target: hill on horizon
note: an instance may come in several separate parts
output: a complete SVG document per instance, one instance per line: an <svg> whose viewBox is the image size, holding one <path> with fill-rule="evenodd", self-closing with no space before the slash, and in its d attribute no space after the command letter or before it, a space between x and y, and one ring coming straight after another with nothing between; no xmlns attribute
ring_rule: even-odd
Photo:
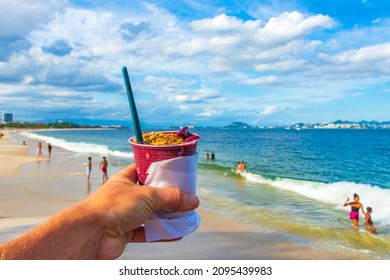
<svg viewBox="0 0 390 280"><path fill-rule="evenodd" d="M251 127L251 126L243 122L232 122L228 125L223 127L226 128L247 128Z"/></svg>

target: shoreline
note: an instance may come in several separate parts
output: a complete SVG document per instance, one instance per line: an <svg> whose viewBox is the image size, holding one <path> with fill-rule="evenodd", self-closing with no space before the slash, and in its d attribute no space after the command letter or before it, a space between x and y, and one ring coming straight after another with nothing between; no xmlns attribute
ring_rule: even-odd
<svg viewBox="0 0 390 280"><path fill-rule="evenodd" d="M4 173L2 179L6 187L0 188L0 202L3 208L0 212L0 243L20 235L54 214L76 203L89 195L86 183L83 163L72 158L75 153L56 147L52 160L39 160L32 156L36 141L28 138L30 144L28 152L28 161L17 161L21 145L13 145L14 138L23 140L24 136L11 135L20 131L15 131L7 134L6 140L0 142L0 149L7 150L7 163L15 161L16 174ZM359 257L341 253L315 249L308 246L299 245L283 238L283 234L260 232L250 225L239 223L203 208L201 202L198 212L202 218L201 226L197 231L176 242L151 243L143 244L129 244L120 259L201 259L205 260L226 259L302 259L324 260L359 259ZM90 192L99 187L100 177L95 174ZM28 205L23 210L15 205ZM49 186L56 186L55 190Z"/></svg>
<svg viewBox="0 0 390 280"><path fill-rule="evenodd" d="M38 159L30 154L30 147L14 143L17 141L11 137L11 133L14 133L14 131L2 131L4 135L0 141L0 166L1 170L0 177L13 176L18 176L20 167L28 163L33 162L39 160L45 160L43 159Z"/></svg>
<svg viewBox="0 0 390 280"><path fill-rule="evenodd" d="M78 127L66 128L56 128L52 127L48 128L25 128L19 127L2 127L4 128L0 128L0 130L5 131L11 131L9 132L18 131L33 131L44 130L42 131L49 130L113 130L128 129L128 127L83 127L76 128Z"/></svg>

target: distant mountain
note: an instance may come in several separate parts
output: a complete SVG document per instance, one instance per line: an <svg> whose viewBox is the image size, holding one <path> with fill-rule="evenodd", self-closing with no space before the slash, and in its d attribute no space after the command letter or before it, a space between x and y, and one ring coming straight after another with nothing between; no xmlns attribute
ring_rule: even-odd
<svg viewBox="0 0 390 280"><path fill-rule="evenodd" d="M387 122L383 122L383 123L373 120L374 121L368 121L364 120L356 122L352 121L345 120L345 121L342 120L338 120L330 123L337 124L350 124L355 123L362 125L374 126L377 125L384 124Z"/></svg>
<svg viewBox="0 0 390 280"><path fill-rule="evenodd" d="M232 122L228 125L223 127L226 128L250 128L253 127L245 123L241 122Z"/></svg>
<svg viewBox="0 0 390 280"><path fill-rule="evenodd" d="M336 124L340 124L351 123L349 121L337 120L333 122L330 123Z"/></svg>

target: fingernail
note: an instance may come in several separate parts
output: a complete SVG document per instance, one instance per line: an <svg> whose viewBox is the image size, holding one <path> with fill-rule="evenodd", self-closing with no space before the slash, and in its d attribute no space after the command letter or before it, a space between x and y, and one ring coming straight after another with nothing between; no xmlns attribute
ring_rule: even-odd
<svg viewBox="0 0 390 280"><path fill-rule="evenodd" d="M191 194L189 198L190 203L191 207L194 207L198 205L199 201L198 197L196 195L192 194Z"/></svg>

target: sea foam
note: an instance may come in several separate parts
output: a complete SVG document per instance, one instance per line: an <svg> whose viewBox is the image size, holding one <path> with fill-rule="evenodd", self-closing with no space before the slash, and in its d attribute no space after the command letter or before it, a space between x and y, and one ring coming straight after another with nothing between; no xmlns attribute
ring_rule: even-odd
<svg viewBox="0 0 390 280"><path fill-rule="evenodd" d="M133 153L129 153L120 151L115 151L110 150L107 146L103 145L94 144L85 142L69 142L63 139L35 134L30 132L21 132L20 135L32 139L45 142L50 143L54 146L62 148L66 150L78 153L89 154L91 153L96 154L105 155L105 156L109 155L122 158L133 159L134 157Z"/></svg>
<svg viewBox="0 0 390 280"><path fill-rule="evenodd" d="M267 178L259 174L248 172L238 173L246 179L254 183L265 184L276 188L294 192L304 196L324 203L331 204L337 209L350 211L350 207L342 207L347 198L353 199L353 194L356 193L360 196L360 201L366 209L366 207L372 207L373 211L372 215L375 222L381 225L390 225L390 207L387 205L390 200L390 189L385 189L367 184L348 182L341 182L327 183L292 179L288 178L277 177L274 179Z"/></svg>

